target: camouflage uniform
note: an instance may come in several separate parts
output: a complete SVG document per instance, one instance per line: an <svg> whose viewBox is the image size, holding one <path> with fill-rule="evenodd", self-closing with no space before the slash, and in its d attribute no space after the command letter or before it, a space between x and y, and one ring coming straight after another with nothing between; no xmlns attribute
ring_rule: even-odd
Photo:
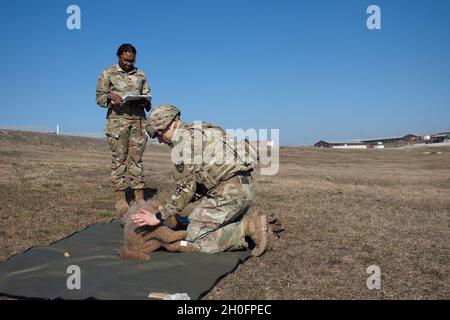
<svg viewBox="0 0 450 320"><path fill-rule="evenodd" d="M117 106L111 103L107 97L110 92L114 91L123 97L125 94L142 95L148 95L150 98L150 89L145 75L141 70L134 68L126 73L118 64L116 64L104 70L98 80L96 91L96 100L98 105L108 108L107 115L107 123L104 131L108 139L112 152L112 172L111 177L114 191L118 191L125 190L128 186L125 180L127 169L129 174L131 187L134 189L143 189L145 184L143 169L142 158L147 142L147 136L145 130L145 122L146 117L144 107L140 106L136 106L133 102L127 102L123 105Z"/></svg>
<svg viewBox="0 0 450 320"><path fill-rule="evenodd" d="M251 172L253 168L253 164L244 160L233 152L228 152L228 159L234 159L233 163L225 162L220 164L215 159L216 153L221 148L225 149L231 146L230 141L225 138L224 131L219 127L205 123L199 125L184 125L174 133L172 155L176 154L180 156L190 154L182 160L175 162L173 166L173 174L177 185L176 190L169 201L165 205L162 212L165 217L175 214L179 214L188 203L200 199L199 203L189 215L188 234L186 240L191 241L195 251L213 253L229 250L247 248L243 223L240 221L247 212L254 198L254 190ZM203 140L199 150L195 150L191 142L199 138ZM203 160L200 164L193 160L200 156Z"/></svg>

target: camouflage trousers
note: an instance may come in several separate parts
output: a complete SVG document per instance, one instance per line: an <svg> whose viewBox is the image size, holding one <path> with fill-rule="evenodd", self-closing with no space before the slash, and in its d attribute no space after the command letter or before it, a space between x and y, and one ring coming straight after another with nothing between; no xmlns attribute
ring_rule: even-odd
<svg viewBox="0 0 450 320"><path fill-rule="evenodd" d="M192 212L189 216L190 221L187 228L187 235L186 240L191 242L195 251L209 253L215 253L230 250L235 250L247 248L245 237L243 223L240 221L247 212L252 203L254 196L254 189L251 175L247 177L237 176L220 184L203 198L200 203Z"/></svg>
<svg viewBox="0 0 450 320"><path fill-rule="evenodd" d="M111 179L114 191L118 191L125 190L128 186L125 180L127 172L129 176L132 189L143 189L145 185L142 158L147 142L147 136L145 130L145 120L121 119L114 118L108 120L105 132L108 138L109 144L112 151L112 168Z"/></svg>

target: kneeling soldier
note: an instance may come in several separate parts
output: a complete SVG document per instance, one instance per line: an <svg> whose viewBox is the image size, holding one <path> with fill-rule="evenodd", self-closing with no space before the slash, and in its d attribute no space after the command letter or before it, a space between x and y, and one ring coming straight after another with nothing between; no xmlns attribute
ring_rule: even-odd
<svg viewBox="0 0 450 320"><path fill-rule="evenodd" d="M176 182L176 189L171 198L157 213L143 212L132 217L135 222L141 225L157 225L172 215L178 214L191 202L201 199L198 204L189 215L186 240L192 243L194 251L211 253L248 248L246 237L252 238L255 246L252 251L253 256L259 256L266 250L268 238L267 233L267 218L263 215L247 215L248 210L252 203L254 196L254 187L251 173L254 169L255 161L249 161L251 145L247 141L237 143L242 149L235 148L236 144L227 137L224 130L217 126L203 122L188 124L181 122L179 109L172 105L161 105L149 117L146 128L150 137L157 137L159 141L172 147L173 176Z"/></svg>

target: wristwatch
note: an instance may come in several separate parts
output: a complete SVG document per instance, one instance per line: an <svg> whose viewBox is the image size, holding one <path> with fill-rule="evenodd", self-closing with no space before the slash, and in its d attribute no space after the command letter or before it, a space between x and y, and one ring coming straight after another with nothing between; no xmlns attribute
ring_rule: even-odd
<svg viewBox="0 0 450 320"><path fill-rule="evenodd" d="M155 217L162 223L164 222L164 219L161 212L159 211L155 213Z"/></svg>

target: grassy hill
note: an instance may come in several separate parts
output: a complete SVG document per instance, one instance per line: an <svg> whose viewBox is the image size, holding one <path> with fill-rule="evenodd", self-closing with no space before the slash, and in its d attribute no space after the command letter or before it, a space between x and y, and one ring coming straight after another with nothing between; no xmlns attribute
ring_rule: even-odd
<svg viewBox="0 0 450 320"><path fill-rule="evenodd" d="M274 176L255 176L256 192L254 208L277 213L282 220L286 229L279 239L271 238L271 250L261 257L248 260L232 274L226 277L207 295L206 299L324 299L331 298L404 299L450 299L449 273L450 148L439 148L439 153L419 148L399 150L334 150L303 148L282 148L280 152L280 172ZM109 182L111 155L105 139L98 139L4 130L0 131L0 261L31 246L50 243L94 223L106 223L114 217L114 195ZM174 187L171 174L169 148L155 144L148 144L144 157L145 175L147 184L146 195L165 201ZM382 269L382 290L368 290L366 285L368 265L377 265Z"/></svg>

